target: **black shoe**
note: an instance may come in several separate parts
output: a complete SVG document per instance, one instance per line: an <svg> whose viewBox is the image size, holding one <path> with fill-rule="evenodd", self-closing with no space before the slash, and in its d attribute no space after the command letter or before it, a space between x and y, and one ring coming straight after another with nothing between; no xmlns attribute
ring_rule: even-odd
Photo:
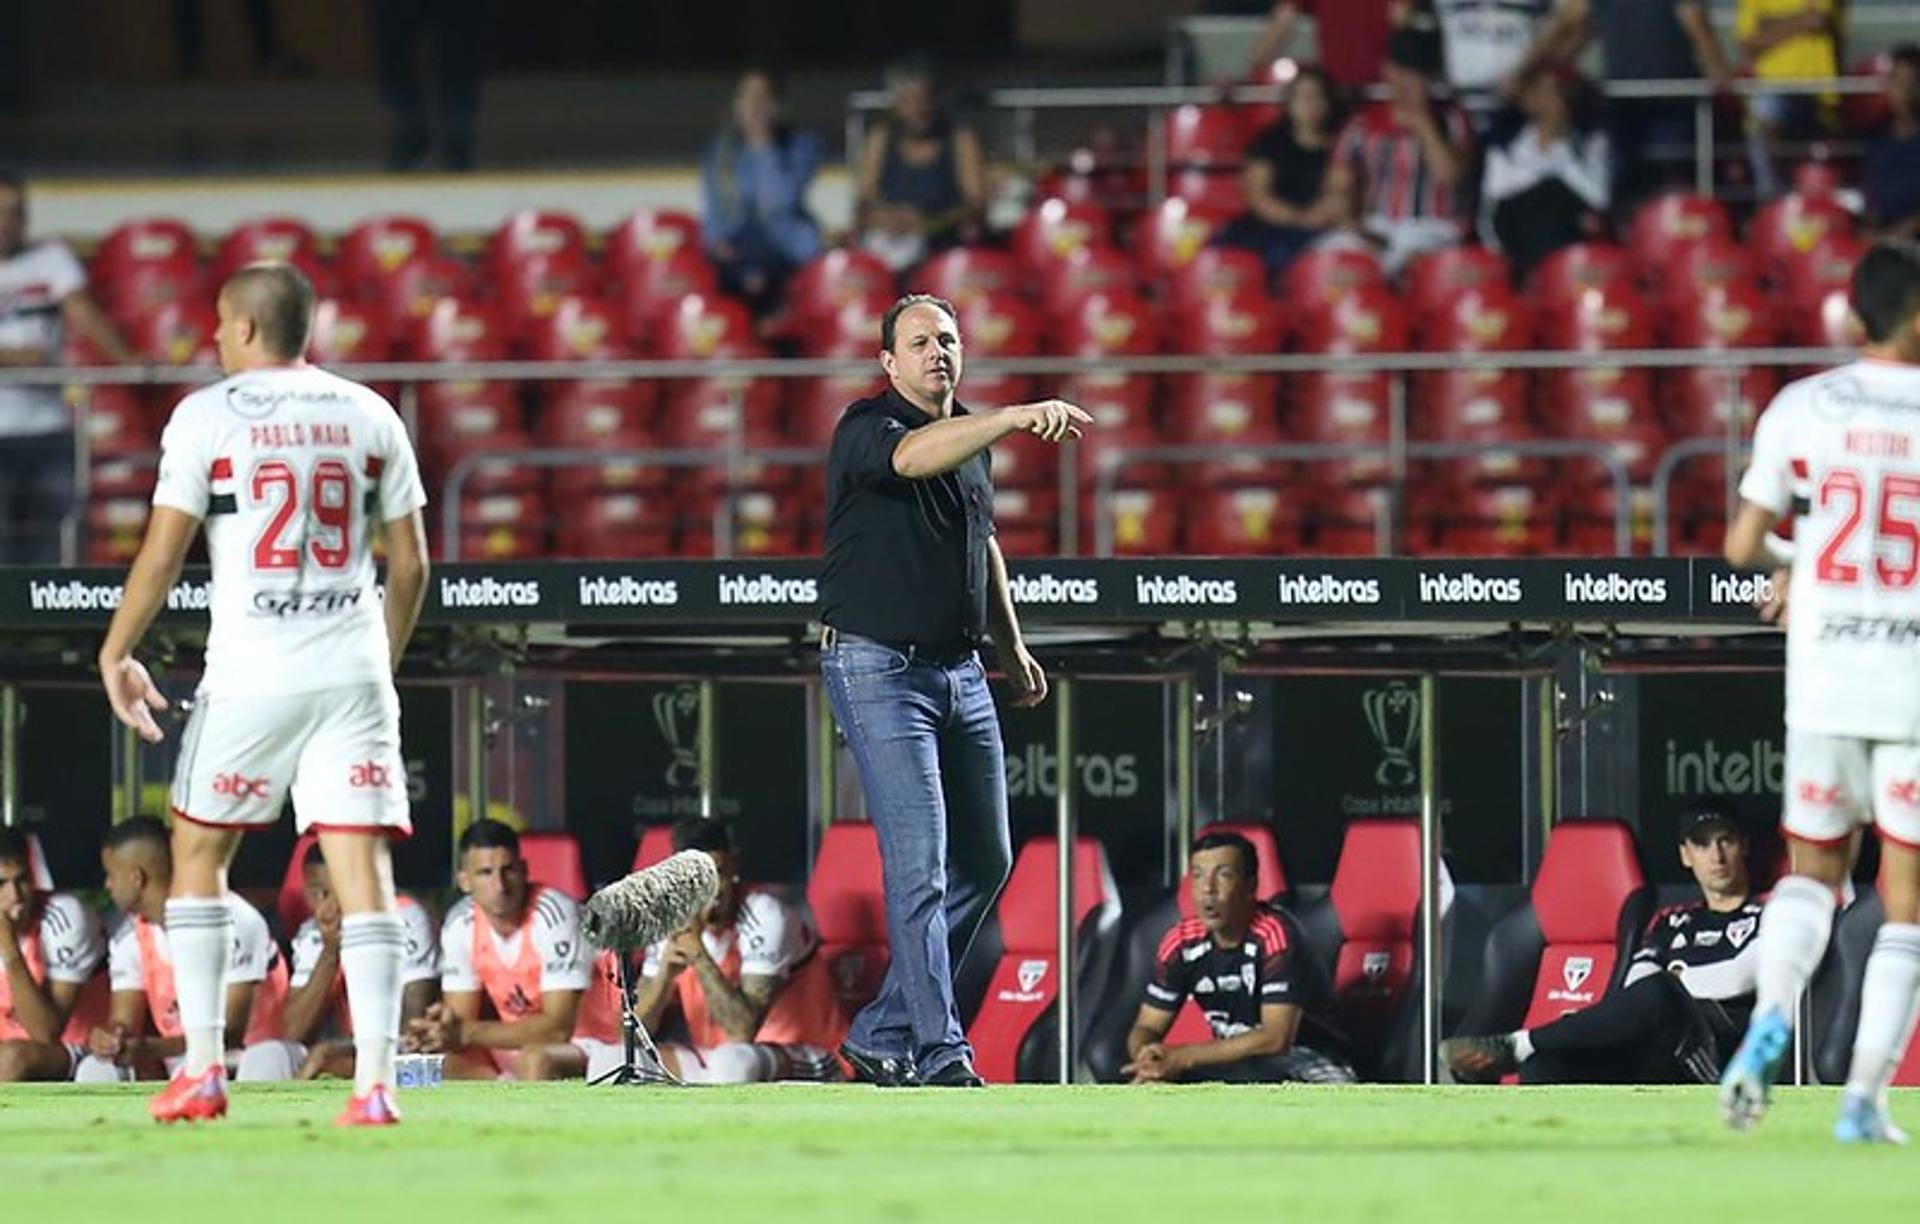
<svg viewBox="0 0 1920 1224"><path fill-rule="evenodd" d="M925 1078L924 1082L927 1087L985 1088L986 1084L965 1059L959 1059L945 1066Z"/></svg>
<svg viewBox="0 0 1920 1224"><path fill-rule="evenodd" d="M1517 1072L1519 1064L1512 1034L1489 1036L1459 1037L1441 1042L1440 1053L1457 1082L1482 1084L1498 1082L1502 1077Z"/></svg>
<svg viewBox="0 0 1920 1224"><path fill-rule="evenodd" d="M854 1079L858 1082L870 1083L880 1088L913 1087L919 1085L920 1081L913 1064L906 1059L868 1055L847 1044L842 1044L838 1053L852 1070Z"/></svg>

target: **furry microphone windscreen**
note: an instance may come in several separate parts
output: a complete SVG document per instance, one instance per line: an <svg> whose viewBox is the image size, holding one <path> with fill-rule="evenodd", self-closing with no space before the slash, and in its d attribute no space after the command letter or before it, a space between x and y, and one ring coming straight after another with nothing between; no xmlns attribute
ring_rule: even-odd
<svg viewBox="0 0 1920 1224"><path fill-rule="evenodd" d="M599 891L587 902L582 918L582 930L587 939L600 948L622 951L647 947L685 928L717 894L720 883L713 858L699 850L684 850Z"/></svg>

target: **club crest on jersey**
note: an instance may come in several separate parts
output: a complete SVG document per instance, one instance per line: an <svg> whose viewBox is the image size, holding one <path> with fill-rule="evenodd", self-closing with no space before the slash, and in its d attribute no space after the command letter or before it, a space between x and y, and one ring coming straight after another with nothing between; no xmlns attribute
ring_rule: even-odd
<svg viewBox="0 0 1920 1224"><path fill-rule="evenodd" d="M1568 993L1577 992L1591 974L1594 966L1593 957L1579 957L1569 957L1563 965L1563 980Z"/></svg>
<svg viewBox="0 0 1920 1224"><path fill-rule="evenodd" d="M1726 940L1738 950L1757 930L1758 916L1747 916L1729 923L1726 929Z"/></svg>

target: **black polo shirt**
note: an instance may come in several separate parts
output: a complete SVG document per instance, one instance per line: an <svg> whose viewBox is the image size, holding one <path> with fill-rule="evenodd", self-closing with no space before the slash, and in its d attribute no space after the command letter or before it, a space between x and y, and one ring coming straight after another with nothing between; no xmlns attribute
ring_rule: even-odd
<svg viewBox="0 0 1920 1224"><path fill-rule="evenodd" d="M819 586L823 621L838 630L892 644L946 652L978 644L985 638L987 622L987 541L993 533L990 463L986 449L942 475L912 481L894 472L892 453L906 433L936 421L889 387L884 393L850 405L835 431L828 458L824 564ZM955 417L968 411L955 402Z"/></svg>

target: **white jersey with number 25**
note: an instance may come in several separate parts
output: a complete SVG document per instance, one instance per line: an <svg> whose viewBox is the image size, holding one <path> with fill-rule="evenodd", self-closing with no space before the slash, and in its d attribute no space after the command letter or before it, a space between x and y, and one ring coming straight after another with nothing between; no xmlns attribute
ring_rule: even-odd
<svg viewBox="0 0 1920 1224"><path fill-rule="evenodd" d="M300 366L249 371L196 391L178 403L164 432L154 505L172 507L204 520L212 569L212 606L203 693L222 696L300 693L390 679L390 658L372 548L376 525L405 517L427 501L414 454L402 422L388 401L370 389L315 367Z"/></svg>
<svg viewBox="0 0 1920 1224"><path fill-rule="evenodd" d="M1741 498L1779 515L1798 514L1789 603L1786 724L1795 731L1889 742L1920 742L1920 367L1869 358L1788 385L1758 420L1750 468L1740 484Z"/></svg>

